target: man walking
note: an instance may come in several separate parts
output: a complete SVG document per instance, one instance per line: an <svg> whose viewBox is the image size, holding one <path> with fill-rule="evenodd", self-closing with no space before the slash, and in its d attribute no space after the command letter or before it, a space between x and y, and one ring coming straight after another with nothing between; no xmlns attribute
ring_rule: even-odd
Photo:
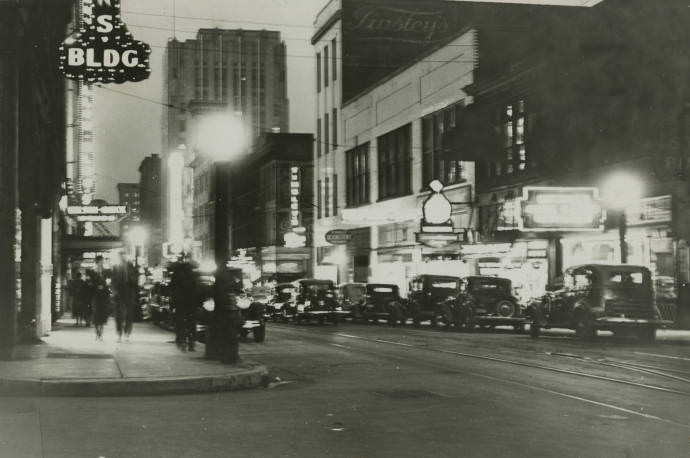
<svg viewBox="0 0 690 458"><path fill-rule="evenodd" d="M116 328L118 336L118 342L121 342L123 334L128 341L132 330L135 307L138 301L138 273L134 267L129 261L124 253L120 253L120 265L113 271L112 284L114 293Z"/></svg>
<svg viewBox="0 0 690 458"><path fill-rule="evenodd" d="M170 298L173 306L175 315L176 343L182 351L195 351L195 341L196 321L195 316L197 309L201 304L200 283L200 279L190 258L187 256L175 263L172 268L172 275L170 285L171 294Z"/></svg>

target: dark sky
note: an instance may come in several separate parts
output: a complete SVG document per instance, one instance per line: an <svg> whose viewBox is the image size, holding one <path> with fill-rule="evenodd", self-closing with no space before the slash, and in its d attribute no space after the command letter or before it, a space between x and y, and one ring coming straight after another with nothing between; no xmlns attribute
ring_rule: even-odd
<svg viewBox="0 0 690 458"><path fill-rule="evenodd" d="M315 78L313 52L309 40L313 31L312 26L316 13L326 4L327 0L121 0L123 18L136 39L147 42L152 48L151 62L152 74L147 81L137 83L111 84L96 91L97 196L112 201L116 200L116 184L120 182L139 181L138 167L143 157L153 153L161 153L161 133L162 107L159 103L138 99L140 97L158 102L162 101L164 76L162 72L163 52L172 33L174 21L177 38L181 40L195 37L197 29L207 27L279 30L287 46L288 92L291 107L290 124L291 132L312 132ZM173 18L173 1L175 1L175 22Z"/></svg>

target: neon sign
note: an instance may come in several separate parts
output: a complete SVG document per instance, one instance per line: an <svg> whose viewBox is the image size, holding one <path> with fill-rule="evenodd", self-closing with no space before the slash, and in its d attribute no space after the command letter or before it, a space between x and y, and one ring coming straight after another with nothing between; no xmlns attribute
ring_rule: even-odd
<svg viewBox="0 0 690 458"><path fill-rule="evenodd" d="M603 229L604 214L601 203L598 197L598 188L582 187L525 187L523 191L524 196L521 200L521 212L519 220L519 229L523 231L598 231Z"/></svg>
<svg viewBox="0 0 690 458"><path fill-rule="evenodd" d="M83 0L83 12L77 32L64 40L59 49L59 68L66 78L92 83L96 82L109 83L137 82L147 79L150 74L149 57L151 50L148 44L134 39L121 18L120 9L120 0Z"/></svg>

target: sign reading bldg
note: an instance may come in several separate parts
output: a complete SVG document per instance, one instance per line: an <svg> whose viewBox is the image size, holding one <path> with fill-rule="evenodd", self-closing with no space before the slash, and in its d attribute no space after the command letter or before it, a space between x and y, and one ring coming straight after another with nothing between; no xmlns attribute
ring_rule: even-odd
<svg viewBox="0 0 690 458"><path fill-rule="evenodd" d="M83 13L78 21L79 25L76 32L63 41L59 49L59 67L65 77L89 83L117 83L142 81L150 76L149 56L152 49L145 43L135 40L121 19L120 0L83 0Z"/></svg>

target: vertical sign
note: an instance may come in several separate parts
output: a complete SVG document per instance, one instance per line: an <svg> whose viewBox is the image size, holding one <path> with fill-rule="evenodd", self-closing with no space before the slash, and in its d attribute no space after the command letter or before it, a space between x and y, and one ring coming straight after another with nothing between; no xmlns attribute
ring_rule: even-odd
<svg viewBox="0 0 690 458"><path fill-rule="evenodd" d="M299 198L300 196L300 171L299 167L291 167L290 190L291 195L290 197L291 207L290 216L291 226L293 229L300 226Z"/></svg>

